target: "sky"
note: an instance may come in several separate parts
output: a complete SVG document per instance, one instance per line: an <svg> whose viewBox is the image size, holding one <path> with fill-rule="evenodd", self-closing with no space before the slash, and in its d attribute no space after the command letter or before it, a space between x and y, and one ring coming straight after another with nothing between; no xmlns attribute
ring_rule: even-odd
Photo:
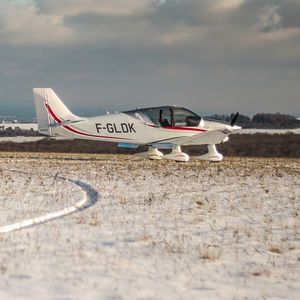
<svg viewBox="0 0 300 300"><path fill-rule="evenodd" d="M288 113L300 117L300 0L295 0L63 0L0 0L0 114L34 113L32 87L51 87L73 112L80 115L96 115L106 110L123 110L141 107L176 104L193 110L201 114L238 112L250 115L261 112L269 113Z"/></svg>

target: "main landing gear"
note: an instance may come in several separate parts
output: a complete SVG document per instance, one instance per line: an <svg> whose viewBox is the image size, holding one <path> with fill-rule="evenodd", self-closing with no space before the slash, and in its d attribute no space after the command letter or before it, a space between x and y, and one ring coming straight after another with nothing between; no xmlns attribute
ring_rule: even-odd
<svg viewBox="0 0 300 300"><path fill-rule="evenodd" d="M151 146L150 145L148 151L134 154L137 155L135 156L147 158L153 160L157 160L162 159L163 155L163 153L158 150L158 149Z"/></svg>
<svg viewBox="0 0 300 300"><path fill-rule="evenodd" d="M149 146L149 147L148 151L140 153L135 154L136 156L141 157L147 158L153 160L158 160L163 158L165 159L178 161L183 162L185 162L189 160L189 156L186 153L182 152L181 151L181 147L178 145L174 145L171 153L165 155L156 148Z"/></svg>
<svg viewBox="0 0 300 300"><path fill-rule="evenodd" d="M189 161L189 155L181 151L181 147L178 145L174 145L172 149L171 153L165 155L156 148L149 146L149 147L148 151L140 153L135 154L136 156L141 157L147 158L153 160L165 159L172 160L180 162L185 162ZM205 154L200 156L196 156L195 159L202 160L211 161L215 162L220 161L223 159L223 155L218 152L214 143L210 145L207 145L209 151Z"/></svg>
<svg viewBox="0 0 300 300"><path fill-rule="evenodd" d="M163 156L164 159L173 160L180 162L185 162L189 160L189 155L181 151L181 147L178 145L174 145L172 149L172 152L168 154Z"/></svg>

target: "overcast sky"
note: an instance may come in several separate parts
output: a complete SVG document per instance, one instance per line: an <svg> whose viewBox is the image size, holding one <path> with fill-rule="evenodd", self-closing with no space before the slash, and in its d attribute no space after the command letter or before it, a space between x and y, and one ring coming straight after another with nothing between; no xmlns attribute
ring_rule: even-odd
<svg viewBox="0 0 300 300"><path fill-rule="evenodd" d="M256 112L282 112L300 116L300 0L63 0L0 0L0 111L10 105L19 106L26 111L33 109L32 87L52 87L74 113L89 115L96 114L106 109L121 110L139 107L174 104L185 106L200 113L228 113L237 111L250 115Z"/></svg>

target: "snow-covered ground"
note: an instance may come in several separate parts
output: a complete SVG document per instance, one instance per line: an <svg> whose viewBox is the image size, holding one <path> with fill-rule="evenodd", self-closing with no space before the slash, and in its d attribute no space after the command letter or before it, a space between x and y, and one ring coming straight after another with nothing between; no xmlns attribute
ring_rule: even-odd
<svg viewBox="0 0 300 300"><path fill-rule="evenodd" d="M254 134L258 133L269 134L284 134L289 133L300 134L300 128L296 128L298 129L243 129L235 132L232 134Z"/></svg>
<svg viewBox="0 0 300 300"><path fill-rule="evenodd" d="M225 158L223 162L213 163L192 160L186 164L167 161L150 161L126 155L107 155L0 153L1 192L0 197L0 227L74 206L86 196L78 182L88 185L98 193L98 200L92 206L61 218L15 231L0 234L0 299L214 299L298 299L300 292L300 159L273 159Z"/></svg>
<svg viewBox="0 0 300 300"><path fill-rule="evenodd" d="M1 143L9 142L18 143L35 142L41 140L45 138L44 136L36 136L32 137L24 136L16 136L12 137L0 137L0 143L3 142Z"/></svg>
<svg viewBox="0 0 300 300"><path fill-rule="evenodd" d="M37 142L37 141L42 140L49 137L41 136L32 136L34 137L28 136L14 136L12 137L0 137L0 144L1 142L6 143L4 142L20 143ZM59 140L72 140L71 138L65 137L67 138L61 137L52 137L52 139Z"/></svg>

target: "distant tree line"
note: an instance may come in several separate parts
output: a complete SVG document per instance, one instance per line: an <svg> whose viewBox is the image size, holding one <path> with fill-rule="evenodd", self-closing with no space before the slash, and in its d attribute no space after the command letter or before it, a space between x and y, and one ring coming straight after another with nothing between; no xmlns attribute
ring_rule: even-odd
<svg viewBox="0 0 300 300"><path fill-rule="evenodd" d="M300 158L300 135L291 133L285 134L271 134L257 133L255 134L238 134L230 135L228 143L220 144L216 145L217 149L225 156L252 157L279 157ZM199 155L203 154L207 152L207 146L185 146L187 147L182 147L184 151L191 155Z"/></svg>
<svg viewBox="0 0 300 300"><path fill-rule="evenodd" d="M273 129L294 129L300 127L300 120L299 120L293 116L285 114L275 113L277 114L261 113L253 115L252 119L248 116L240 114L237 121L237 125L239 125L245 128L252 128ZM208 117L208 118L223 121L229 122L233 118L234 114L229 115L223 114L215 114Z"/></svg>
<svg viewBox="0 0 300 300"><path fill-rule="evenodd" d="M300 135L291 133L287 134L266 134L259 133L255 134L239 134L231 135L229 142L217 145L218 150L225 156L254 157L281 157L300 158ZM21 143L5 142L0 143L0 151L13 152L48 152L71 153L95 153L118 154L133 154L139 152L145 151L149 148L146 146L142 146L137 149L120 148L114 143L86 140L58 140L47 138L34 142ZM201 155L207 152L207 146L182 146L182 151L194 156ZM171 151L169 150L162 150L165 154Z"/></svg>
<svg viewBox="0 0 300 300"><path fill-rule="evenodd" d="M226 156L240 156L244 157L248 156L257 157L300 157L300 135L291 133L287 134L264 134L258 133L256 134L238 134L230 136L230 141L221 145L216 145L220 152ZM87 140L58 140L46 138L42 140L34 142L22 143L4 142L0 143L0 151L14 151L45 152L82 153L110 153L131 154L147 150L147 146L143 146L136 149L118 148L116 144L112 143L102 142ZM293 116L281 114L265 114L262 113L254 115L252 119L244 115L239 116L237 124L247 128L260 128L291 129L300 127L300 121ZM9 136L40 136L39 132L32 130L25 130L18 128L14 129L10 128L4 129L0 129L0 137ZM208 151L206 146L184 146L182 150L190 155L200 155ZM233 117L233 115L215 115L209 117L213 119L230 122Z"/></svg>
<svg viewBox="0 0 300 300"><path fill-rule="evenodd" d="M6 137L23 136L38 136L40 135L39 132L32 129L28 130L21 129L17 127L14 129L13 129L10 127L9 127L5 129L4 126L2 129L0 125L0 137Z"/></svg>
<svg viewBox="0 0 300 300"><path fill-rule="evenodd" d="M300 127L300 120L290 115L277 113L275 114L258 113L251 118L248 116L240 114L236 124L241 126L244 128L272 129L294 129ZM14 136L40 136L39 132L32 129L28 130L22 129L17 127L13 129L9 127L5 129L4 126L0 126L0 137L3 136L13 137ZM224 121L230 123L235 114L228 115L224 114L215 114L210 116L204 117L215 120Z"/></svg>

